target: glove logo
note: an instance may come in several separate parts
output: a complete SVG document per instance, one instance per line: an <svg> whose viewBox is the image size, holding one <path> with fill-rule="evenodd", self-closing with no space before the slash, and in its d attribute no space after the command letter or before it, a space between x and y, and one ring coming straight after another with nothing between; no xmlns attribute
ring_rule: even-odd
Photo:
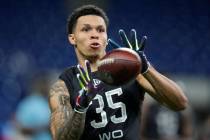
<svg viewBox="0 0 210 140"><path fill-rule="evenodd" d="M98 79L93 79L93 83L94 87L98 87L96 86L100 85L101 81Z"/></svg>

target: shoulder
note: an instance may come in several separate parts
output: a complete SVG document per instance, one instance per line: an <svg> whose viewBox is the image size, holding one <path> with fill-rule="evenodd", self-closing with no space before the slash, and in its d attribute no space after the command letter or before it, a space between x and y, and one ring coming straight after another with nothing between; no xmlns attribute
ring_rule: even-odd
<svg viewBox="0 0 210 140"><path fill-rule="evenodd" d="M65 93L66 89L67 89L64 81L59 79L60 80L58 80L51 86L50 91L50 96L53 96L55 94L65 94L66 92Z"/></svg>
<svg viewBox="0 0 210 140"><path fill-rule="evenodd" d="M73 74L73 76L76 72L77 74L77 69L75 65L70 67L69 67L63 70L64 71L60 74L59 78L63 78L61 77L71 75Z"/></svg>
<svg viewBox="0 0 210 140"><path fill-rule="evenodd" d="M69 91L69 92L73 93L75 88L76 87L78 83L77 78L77 76L76 76L79 72L76 66L72 66L67 68L61 73L61 75L59 77L60 80L64 81L64 82L66 86Z"/></svg>

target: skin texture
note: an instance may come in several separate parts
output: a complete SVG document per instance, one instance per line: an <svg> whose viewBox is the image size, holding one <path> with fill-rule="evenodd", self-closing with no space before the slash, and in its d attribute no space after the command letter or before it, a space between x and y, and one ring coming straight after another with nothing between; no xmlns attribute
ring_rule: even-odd
<svg viewBox="0 0 210 140"><path fill-rule="evenodd" d="M84 66L84 60L88 60L91 62L93 69L92 67L92 71L98 70L95 64L96 64L98 60L104 56L106 52L105 53L105 49L107 44L107 32L106 25L102 17L97 16L93 15L86 15L88 16L83 16L78 19L76 26L74 30L74 33L69 35L69 40L71 44L75 46L75 50L79 63L83 65L81 66ZM98 43L98 47L92 47L91 44L94 43Z"/></svg>
<svg viewBox="0 0 210 140"><path fill-rule="evenodd" d="M104 21L101 17L93 15L86 15L78 18L77 22L72 34L68 36L69 41L74 47L78 62L85 69L85 59L89 60L92 72L97 70L97 63L105 54L105 50L107 43L107 32L106 25ZM51 117L51 132L54 140L78 140L83 132L85 121L85 113L79 113L74 111L71 106L69 102L70 94L68 91L64 82L59 79L52 87L50 91L49 98L49 104L52 112ZM139 83L145 90L147 92L160 103L174 110L181 110L185 108L187 104L187 98L177 84L162 75L150 66L148 71L144 75L140 74L136 78Z"/></svg>

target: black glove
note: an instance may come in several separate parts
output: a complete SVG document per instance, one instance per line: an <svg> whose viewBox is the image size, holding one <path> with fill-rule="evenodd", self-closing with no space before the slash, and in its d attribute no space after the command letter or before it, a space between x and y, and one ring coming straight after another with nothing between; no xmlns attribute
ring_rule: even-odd
<svg viewBox="0 0 210 140"><path fill-rule="evenodd" d="M77 67L79 71L78 75L77 73L77 78L79 82L81 89L79 92L79 95L77 96L76 103L75 111L81 113L85 113L87 111L89 104L95 96L98 89L96 86L94 86L92 77L90 65L89 61L86 60L85 63L86 67L86 71L79 65L77 65Z"/></svg>
<svg viewBox="0 0 210 140"><path fill-rule="evenodd" d="M136 33L136 30L134 29L132 29L130 33L131 33L131 41L129 41L124 31L125 30L120 29L119 32L119 34L121 38L123 45L125 45L125 47L129 48L137 52L140 57L142 61L142 68L141 73L144 74L148 69L150 64L146 57L145 53L144 55L144 50L147 38L146 36L143 36L139 45ZM111 39L108 40L108 41L110 45L111 45L115 48L120 48L121 46Z"/></svg>

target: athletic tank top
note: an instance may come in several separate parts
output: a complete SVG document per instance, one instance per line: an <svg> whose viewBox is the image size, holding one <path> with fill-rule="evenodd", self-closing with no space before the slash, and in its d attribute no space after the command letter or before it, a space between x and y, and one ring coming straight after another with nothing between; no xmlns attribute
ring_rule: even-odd
<svg viewBox="0 0 210 140"><path fill-rule="evenodd" d="M132 81L125 85L121 86L112 86L105 83L101 81L98 77L98 73L94 71L93 76L94 85L99 85L103 87L96 95L90 103L89 107L86 113L85 128L81 137L81 140L140 140L140 119L142 102L144 98L144 91L135 80ZM58 77L64 81L67 87L70 94L70 101L72 108L75 108L76 97L78 96L78 93L81 89L78 81L76 76L79 72L75 66L68 68Z"/></svg>

